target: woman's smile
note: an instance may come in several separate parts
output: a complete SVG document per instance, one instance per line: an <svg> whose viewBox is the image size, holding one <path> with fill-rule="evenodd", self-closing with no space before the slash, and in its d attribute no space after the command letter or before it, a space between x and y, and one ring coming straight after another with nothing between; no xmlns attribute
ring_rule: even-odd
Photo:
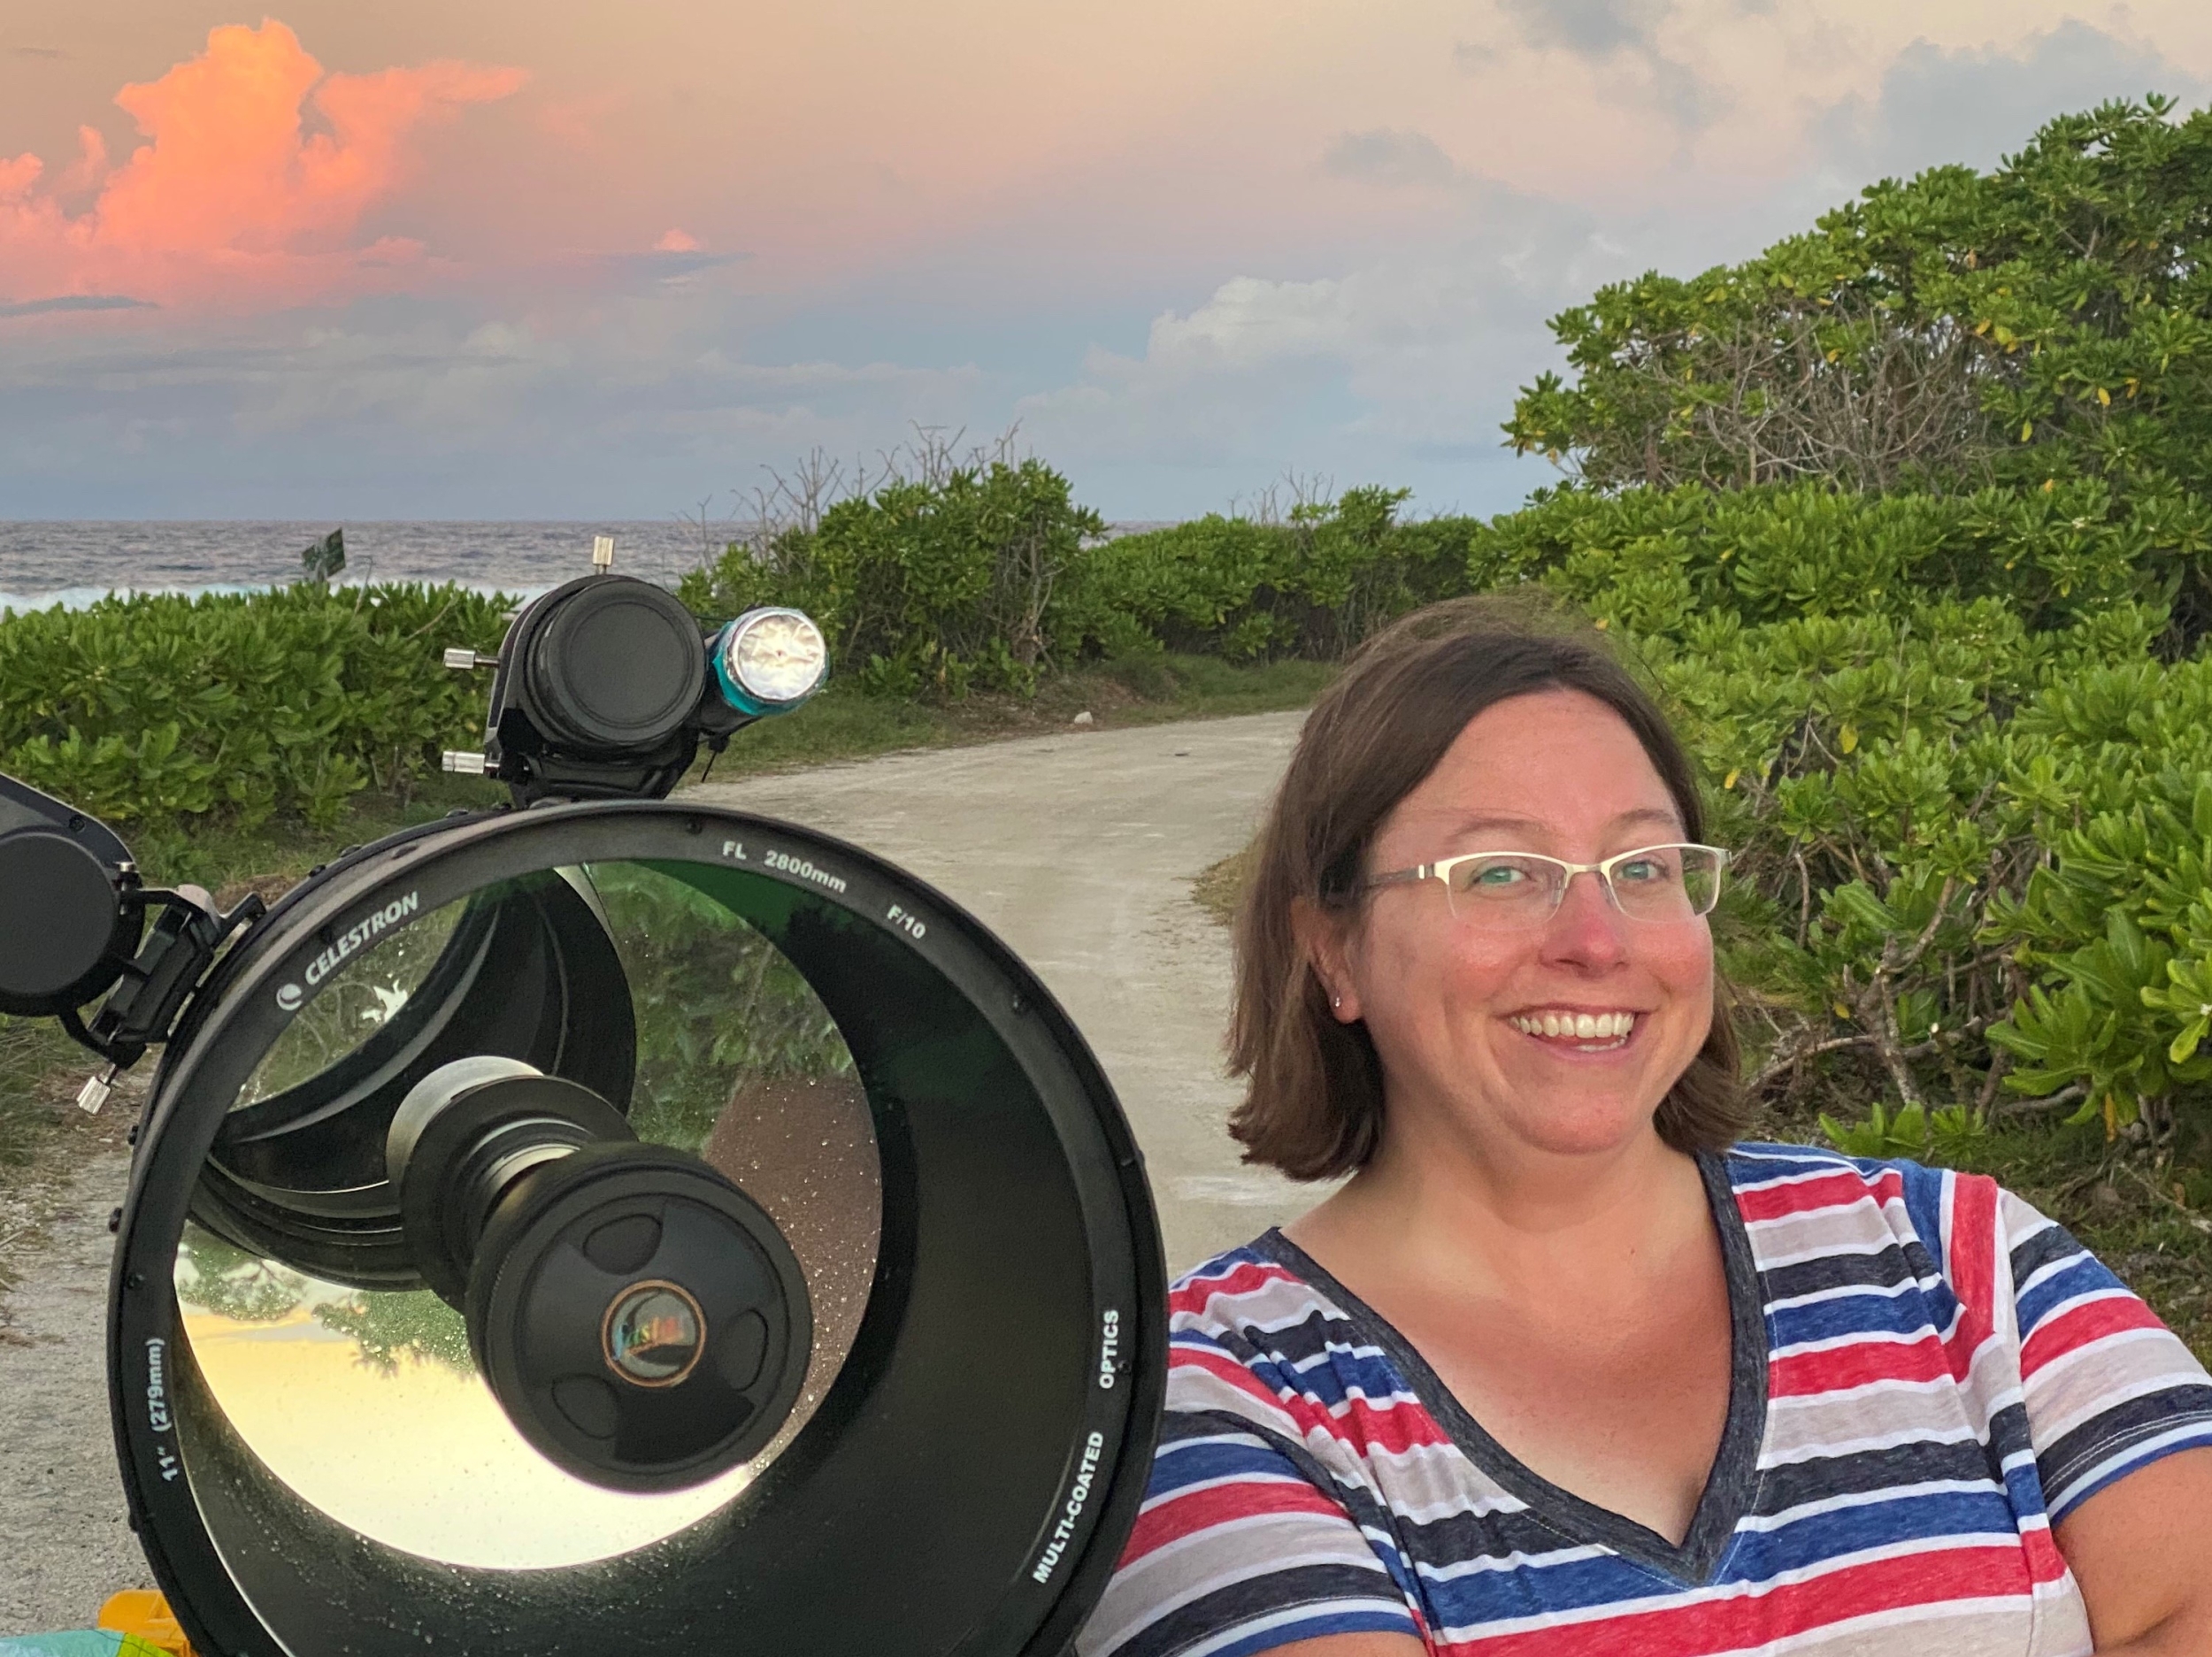
<svg viewBox="0 0 2212 1657"><path fill-rule="evenodd" d="M1509 1016L1504 1022L1553 1055L1578 1060L1617 1055L1631 1047L1642 1024L1641 1014L1632 1009L1549 1006Z"/></svg>

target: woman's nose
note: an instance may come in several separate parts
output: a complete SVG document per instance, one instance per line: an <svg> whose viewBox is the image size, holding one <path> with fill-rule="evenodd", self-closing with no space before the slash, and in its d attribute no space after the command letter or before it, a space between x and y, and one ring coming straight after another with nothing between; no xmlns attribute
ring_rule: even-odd
<svg viewBox="0 0 2212 1657"><path fill-rule="evenodd" d="M1626 954L1625 918L1611 901L1598 874L1586 871L1570 878L1546 933L1545 954L1551 958L1578 964L1610 965Z"/></svg>

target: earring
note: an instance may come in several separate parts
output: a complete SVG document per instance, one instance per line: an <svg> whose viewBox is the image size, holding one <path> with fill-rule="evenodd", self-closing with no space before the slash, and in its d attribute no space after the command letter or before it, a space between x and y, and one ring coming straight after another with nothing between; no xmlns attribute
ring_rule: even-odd
<svg viewBox="0 0 2212 1657"><path fill-rule="evenodd" d="M1340 994L1332 994L1331 1004L1333 1010L1340 1010L1342 998Z"/></svg>

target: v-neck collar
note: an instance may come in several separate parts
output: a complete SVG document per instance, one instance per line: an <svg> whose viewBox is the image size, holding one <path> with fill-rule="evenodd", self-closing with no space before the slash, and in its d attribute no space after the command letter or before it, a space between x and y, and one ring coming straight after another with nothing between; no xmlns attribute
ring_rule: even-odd
<svg viewBox="0 0 2212 1657"><path fill-rule="evenodd" d="M1601 1546L1688 1585L1709 1584L1753 1497L1767 1413L1769 1352L1763 1298L1757 1266L1722 1157L1701 1152L1696 1159L1720 1238L1731 1315L1732 1350L1730 1400L1720 1444L1685 1540L1679 1547L1647 1527L1586 1500L1535 1474L1483 1429L1399 1331L1275 1228L1258 1239L1253 1247L1330 1297L1363 1338L1386 1353L1419 1400L1471 1461L1547 1524L1580 1542Z"/></svg>

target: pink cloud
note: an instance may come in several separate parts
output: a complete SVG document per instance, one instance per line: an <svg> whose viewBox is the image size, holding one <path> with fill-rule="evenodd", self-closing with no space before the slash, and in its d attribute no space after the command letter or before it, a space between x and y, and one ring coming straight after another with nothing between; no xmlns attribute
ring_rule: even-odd
<svg viewBox="0 0 2212 1657"><path fill-rule="evenodd" d="M227 26L211 30L204 52L150 82L127 85L115 97L148 140L114 167L96 131L82 129L82 154L51 188L41 188L45 164L32 154L0 161L0 296L20 300L60 295L118 294L171 305L228 308L327 301L395 286L426 257L420 244L392 237L357 245L365 215L407 182L411 134L471 105L508 97L525 83L526 71L442 61L365 74L326 74L285 24L266 19L258 28ZM81 214L65 213L60 196L97 187L97 199ZM309 111L326 130L304 130Z"/></svg>
<svg viewBox="0 0 2212 1657"><path fill-rule="evenodd" d="M670 228L653 245L653 251L673 253L687 253L699 251L703 245L699 240L680 228Z"/></svg>

